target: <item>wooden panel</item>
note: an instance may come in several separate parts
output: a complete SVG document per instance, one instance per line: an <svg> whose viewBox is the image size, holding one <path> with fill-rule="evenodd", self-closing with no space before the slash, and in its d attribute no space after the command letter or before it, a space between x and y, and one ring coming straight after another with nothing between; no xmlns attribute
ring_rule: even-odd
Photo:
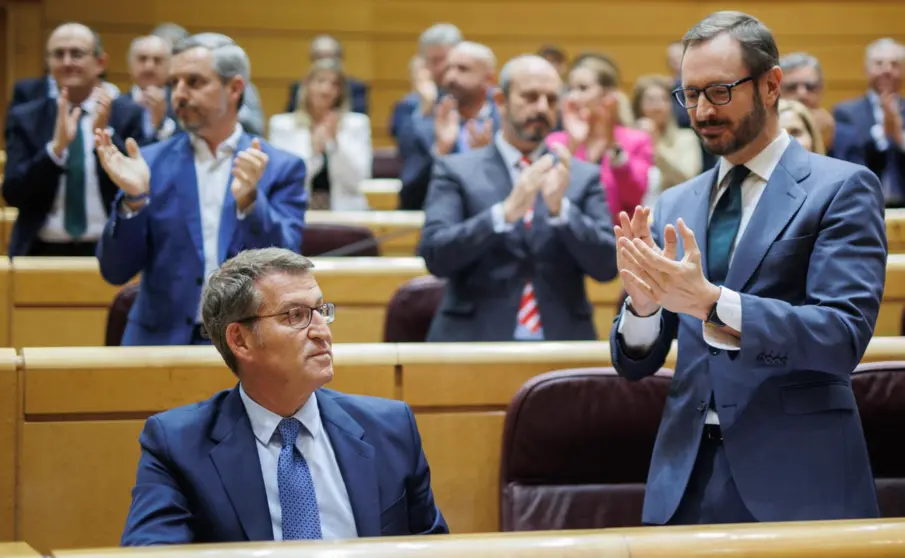
<svg viewBox="0 0 905 558"><path fill-rule="evenodd" d="M369 179L362 182L361 188L367 199L370 208L374 210L387 211L395 211L399 202L399 192L401 188L401 180L397 179Z"/></svg>
<svg viewBox="0 0 905 558"><path fill-rule="evenodd" d="M64 302L58 307L45 308L35 307L20 307L12 309L11 326L12 337L11 347L59 347L63 346L82 347L93 347L105 345L106 327L108 316L106 305L102 308L91 308L69 307Z"/></svg>
<svg viewBox="0 0 905 558"><path fill-rule="evenodd" d="M21 413L22 392L17 366L18 358L14 349L1 348L0 353L0 541L15 540L15 507L16 461L19 420Z"/></svg>
<svg viewBox="0 0 905 558"><path fill-rule="evenodd" d="M27 544L23 542L10 542L8 543L0 543L0 558L41 558L41 555Z"/></svg>
<svg viewBox="0 0 905 558"><path fill-rule="evenodd" d="M5 258L0 258L0 346L11 346L11 337L12 277L12 271L9 259Z"/></svg>
<svg viewBox="0 0 905 558"><path fill-rule="evenodd" d="M14 259L13 301L16 306L52 306L56 305L75 306L108 306L121 287L109 284L101 277L97 259L90 257L45 257L18 257Z"/></svg>
<svg viewBox="0 0 905 558"><path fill-rule="evenodd" d="M446 519L452 533L471 533L499 531L499 492L500 447L505 416L504 411L480 412L462 412L420 413L416 411L416 419L422 438L423 448L431 470L433 488L437 504Z"/></svg>
<svg viewBox="0 0 905 558"><path fill-rule="evenodd" d="M321 211L308 211L305 216L306 223L317 223L340 224L367 227L380 241L381 256L393 256L404 257L415 256L417 247L420 241L420 233L424 223L424 213L419 211L349 211L343 212Z"/></svg>
<svg viewBox="0 0 905 558"><path fill-rule="evenodd" d="M138 440L144 420L123 420L118 421L28 422L23 427L19 473L21 481L18 488L19 536L39 551L45 553L54 548L69 548L91 546L118 546L131 500L130 492L134 482L140 451Z"/></svg>

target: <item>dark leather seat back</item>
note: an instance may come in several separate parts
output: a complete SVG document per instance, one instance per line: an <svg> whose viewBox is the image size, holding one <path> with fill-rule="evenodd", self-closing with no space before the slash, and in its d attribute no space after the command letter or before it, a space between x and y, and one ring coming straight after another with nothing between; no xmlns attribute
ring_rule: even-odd
<svg viewBox="0 0 905 558"><path fill-rule="evenodd" d="M105 337L105 346L119 346L121 342L128 319L128 315L139 291L139 283L133 283L124 286L117 294L112 301L108 311L108 316Z"/></svg>
<svg viewBox="0 0 905 558"><path fill-rule="evenodd" d="M856 370L851 381L857 401L876 483L882 517L905 517L905 451L901 451L905 443L905 361L862 364Z"/></svg>
<svg viewBox="0 0 905 558"><path fill-rule="evenodd" d="M301 252L304 256L311 257L318 256L357 243L363 243L351 252L342 254L343 256L358 257L380 257L380 251L373 233L370 229L361 226L321 223L306 223L303 233Z"/></svg>
<svg viewBox="0 0 905 558"><path fill-rule="evenodd" d="M412 279L403 284L394 294L388 303L385 321L384 336L384 342L394 343L409 342L424 342L434 316L436 313L442 298L445 284L445 280L429 275Z"/></svg>
<svg viewBox="0 0 905 558"><path fill-rule="evenodd" d="M372 158L372 178L385 178L394 179L399 178L401 171L401 160L398 154L396 147L388 147L384 148L374 148Z"/></svg>
<svg viewBox="0 0 905 558"><path fill-rule="evenodd" d="M501 527L503 531L586 529L640 525L644 491L653 446L673 372L666 370L638 382L631 382L618 376L613 368L590 368L550 372L531 379L516 394L508 408L504 426L501 471Z"/></svg>

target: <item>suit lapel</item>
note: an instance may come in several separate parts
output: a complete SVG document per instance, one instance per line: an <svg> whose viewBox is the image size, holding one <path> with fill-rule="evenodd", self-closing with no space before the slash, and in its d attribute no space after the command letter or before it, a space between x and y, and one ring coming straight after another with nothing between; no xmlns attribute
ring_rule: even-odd
<svg viewBox="0 0 905 558"><path fill-rule="evenodd" d="M227 395L212 430L211 438L219 444L209 453L215 468L248 539L254 541L273 540L273 529L254 435L237 387Z"/></svg>
<svg viewBox="0 0 905 558"><path fill-rule="evenodd" d="M179 157L175 162L170 178L184 208L185 222L200 261L204 261L202 232L201 227L201 209L200 205L193 147L189 135L187 133L178 140L184 143L173 151Z"/></svg>
<svg viewBox="0 0 905 558"><path fill-rule="evenodd" d="M707 256L707 240L709 213L713 188L718 176L719 163L714 168L702 174L697 180L692 192L693 197L690 201L692 210L686 223L693 231L701 254L701 264L705 275L709 278ZM665 244L664 230L657 230L657 234L660 239L661 246ZM678 260L684 256L684 248L680 244L680 249L677 255Z"/></svg>
<svg viewBox="0 0 905 558"><path fill-rule="evenodd" d="M733 257L724 286L737 292L741 292L761 262L769 248L800 208L806 197L805 191L797 184L811 173L806 150L793 140L786 150L767 184L743 235L736 246L734 254L743 254L743 257Z"/></svg>
<svg viewBox="0 0 905 558"><path fill-rule="evenodd" d="M335 400L333 394L319 389L316 394L323 424L330 440L347 490L359 537L373 537L381 535L379 491L374 459L374 448L363 439L365 433L361 427Z"/></svg>
<svg viewBox="0 0 905 558"><path fill-rule="evenodd" d="M232 241L238 221L236 213L236 201L231 190L231 186L233 178L232 173L232 169L228 180L225 186L226 190L221 214L220 227L218 235L218 263L222 264L225 261L228 249ZM239 142L230 162L230 169L234 166L236 155L250 145L250 137L244 133L240 137Z"/></svg>

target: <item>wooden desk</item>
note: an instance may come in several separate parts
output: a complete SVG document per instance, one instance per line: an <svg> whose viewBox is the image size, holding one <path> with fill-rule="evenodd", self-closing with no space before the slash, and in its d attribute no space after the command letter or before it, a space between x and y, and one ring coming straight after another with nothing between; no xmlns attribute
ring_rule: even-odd
<svg viewBox="0 0 905 558"><path fill-rule="evenodd" d="M41 558L42 555L29 546L26 542L0 542L0 558Z"/></svg>
<svg viewBox="0 0 905 558"><path fill-rule="evenodd" d="M399 205L399 193L401 189L401 180L397 179L369 179L362 182L361 187L367 199L369 206L372 210L389 211L396 210Z"/></svg>
<svg viewBox="0 0 905 558"><path fill-rule="evenodd" d="M307 211L305 216L306 223L323 223L362 226L371 230L377 238L390 234L399 235L388 239L380 244L381 256L412 257L416 255L417 247L420 240L420 231L424 223L424 213L419 211L347 211L343 212L321 211Z"/></svg>
<svg viewBox="0 0 905 558"><path fill-rule="evenodd" d="M235 380L212 347L166 347L144 348L27 348L23 350L24 372L19 384L0 385L0 395L15 393L22 397L20 450L15 461L18 479L16 536L43 552L50 549L117 545L127 512L139 453L137 438L147 417L156 412L210 397L214 392L234 386ZM432 472L432 483L437 501L454 533L492 532L498 530L500 448L505 410L521 383L538 373L567 368L610 365L609 348L606 342L538 343L399 345L335 345L336 374L329 387L344 391L405 400L413 407ZM905 338L875 338L863 361L905 360ZM675 348L666 365L675 366Z"/></svg>
<svg viewBox="0 0 905 558"><path fill-rule="evenodd" d="M888 245L888 250L890 254L894 254L905 253L905 209L887 209L885 214Z"/></svg>
<svg viewBox="0 0 905 558"><path fill-rule="evenodd" d="M17 367L20 361L14 349L0 347L0 541L15 540L16 471L18 430L22 415L21 400L22 387ZM0 549L0 557L4 553Z"/></svg>
<svg viewBox="0 0 905 558"><path fill-rule="evenodd" d="M88 558L100 555L106 558L200 558L213 555L223 558L253 558L263 555L273 558L295 558L302 555L311 558L422 558L495 558L501 556L517 558L681 558L716 556L759 558L793 557L798 558L890 558L902 556L905 551L905 519L873 519L838 521L695 526L691 527L644 527L625 529L499 533L472 535L418 536L362 539L349 541L321 541L188 545L142 548L117 548L74 550L53 550L54 558Z"/></svg>

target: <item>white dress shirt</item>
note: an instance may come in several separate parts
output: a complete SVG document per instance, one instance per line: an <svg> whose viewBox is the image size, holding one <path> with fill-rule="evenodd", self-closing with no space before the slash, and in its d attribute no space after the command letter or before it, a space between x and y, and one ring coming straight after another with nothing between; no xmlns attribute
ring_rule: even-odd
<svg viewBox="0 0 905 558"><path fill-rule="evenodd" d="M107 216L100 190L97 162L94 155L95 143L93 126L97 103L92 96L80 105L84 113L80 121L80 125L83 141L85 164L84 168L85 176L86 230L80 238L73 238L65 229L65 212L67 179L65 173L60 176L58 190L53 204L45 222L38 234L40 240L50 243L89 242L97 241L102 234L107 220ZM49 142L46 149L51 159L60 167L65 169L69 148L64 149L61 158L55 155Z"/></svg>
<svg viewBox="0 0 905 558"><path fill-rule="evenodd" d="M358 538L357 529L346 487L327 433L323 427L316 397L313 393L307 401L293 416L303 424L296 442L296 447L308 464L315 489L321 525L323 539L343 539ZM275 541L282 541L282 518L277 471L282 444L281 436L275 435L282 417L266 409L250 398L240 384L240 394L256 440L256 446L260 462Z"/></svg>
<svg viewBox="0 0 905 558"><path fill-rule="evenodd" d="M768 182L786 149L791 144L791 137L782 129L776 139L757 155L744 164L751 172L742 183L742 209L739 230L730 249L730 267L735 254L735 248L742 237ZM661 309L651 316L640 318L623 309L617 331L622 335L623 341L628 348L642 353L650 350L660 334ZM739 294L722 286L717 306L717 316L729 327L742 333L742 313L741 298ZM726 350L740 350L740 340L702 322L704 340L713 347ZM717 183L719 187L712 192L708 219L711 217L719 199L728 188L727 176L733 167L725 158L720 158ZM715 411L709 410L706 422L712 424L719 424Z"/></svg>

